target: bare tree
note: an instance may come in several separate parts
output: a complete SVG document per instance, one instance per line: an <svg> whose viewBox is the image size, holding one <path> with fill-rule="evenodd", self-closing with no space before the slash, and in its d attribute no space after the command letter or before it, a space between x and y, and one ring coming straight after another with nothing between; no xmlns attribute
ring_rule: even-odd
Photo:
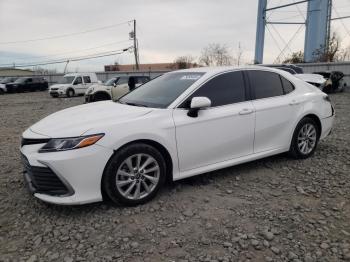
<svg viewBox="0 0 350 262"><path fill-rule="evenodd" d="M319 46L321 47L316 50L315 50L313 54L316 58L316 62L332 62L336 61L337 55L339 54L340 48L340 39L335 32L334 32L328 43L328 48L324 46Z"/></svg>
<svg viewBox="0 0 350 262"><path fill-rule="evenodd" d="M187 56L180 56L175 59L174 64L174 68L177 69L185 69L190 68L196 66L196 64L194 62L195 58L189 55Z"/></svg>
<svg viewBox="0 0 350 262"><path fill-rule="evenodd" d="M207 66L218 66L231 65L233 61L233 59L229 52L227 46L216 43L212 43L214 44L210 44L202 50L199 62Z"/></svg>
<svg viewBox="0 0 350 262"><path fill-rule="evenodd" d="M236 65L238 66L242 63L241 62L243 55L243 50L241 46L241 45L240 41L238 47L236 54L236 57L234 59Z"/></svg>
<svg viewBox="0 0 350 262"><path fill-rule="evenodd" d="M285 63L295 64L300 63L304 63L304 53L301 51L297 52L293 52L290 57L288 57L282 62Z"/></svg>

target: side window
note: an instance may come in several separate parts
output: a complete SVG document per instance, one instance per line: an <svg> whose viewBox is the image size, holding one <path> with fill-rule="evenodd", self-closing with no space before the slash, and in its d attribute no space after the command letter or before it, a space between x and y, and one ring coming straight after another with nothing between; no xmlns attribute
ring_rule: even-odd
<svg viewBox="0 0 350 262"><path fill-rule="evenodd" d="M33 79L31 78L29 78L25 81L28 83L32 83L33 81Z"/></svg>
<svg viewBox="0 0 350 262"><path fill-rule="evenodd" d="M258 99L271 97L283 95L283 90L281 81L280 77L277 73L265 71L251 70L247 71L247 72L249 76L251 87L255 95L255 99Z"/></svg>
<svg viewBox="0 0 350 262"><path fill-rule="evenodd" d="M81 84L82 83L82 79L80 76L76 78L74 82L74 85Z"/></svg>
<svg viewBox="0 0 350 262"><path fill-rule="evenodd" d="M83 76L84 83L91 83L91 81L90 76Z"/></svg>
<svg viewBox="0 0 350 262"><path fill-rule="evenodd" d="M285 95L286 94L287 94L293 91L294 89L294 87L292 83L283 77L281 76L282 83Z"/></svg>
<svg viewBox="0 0 350 262"><path fill-rule="evenodd" d="M128 77L120 77L118 80L117 84L119 85L123 84L127 84L129 79Z"/></svg>
<svg viewBox="0 0 350 262"><path fill-rule="evenodd" d="M245 101L245 88L243 76L242 72L232 72L228 73L225 73L215 77L207 82L191 95L186 105L183 105L188 107L192 97L196 97L201 96L208 97L211 101L211 105L212 107L225 105Z"/></svg>

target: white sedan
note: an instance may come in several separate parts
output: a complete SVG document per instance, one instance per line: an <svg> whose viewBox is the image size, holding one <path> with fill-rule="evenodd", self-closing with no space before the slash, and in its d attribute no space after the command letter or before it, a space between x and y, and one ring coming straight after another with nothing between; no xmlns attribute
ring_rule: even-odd
<svg viewBox="0 0 350 262"><path fill-rule="evenodd" d="M334 110L328 96L315 87L281 70L256 66L248 67L203 68L182 70L167 73L145 84L124 96L117 102L105 101L77 106L63 110L46 117L26 130L23 134L21 152L25 168L24 177L30 189L36 197L44 201L57 204L81 204L100 201L105 197L117 203L128 205L141 204L153 198L167 179L177 180L288 151L295 158L303 159L312 155L317 147L317 143L331 132L334 116Z"/></svg>

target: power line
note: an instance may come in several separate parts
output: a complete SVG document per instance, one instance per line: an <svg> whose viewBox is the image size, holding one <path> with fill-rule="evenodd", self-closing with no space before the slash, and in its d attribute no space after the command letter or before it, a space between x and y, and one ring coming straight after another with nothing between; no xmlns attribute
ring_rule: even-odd
<svg viewBox="0 0 350 262"><path fill-rule="evenodd" d="M342 19L339 19L348 35L350 36L350 32L346 25L345 24ZM340 17L339 13L338 12L334 6L333 5L333 10L334 10L338 17Z"/></svg>
<svg viewBox="0 0 350 262"><path fill-rule="evenodd" d="M25 60L39 58L46 58L53 57L66 54L79 53L90 50L97 49L103 47L117 44L122 43L129 42L130 40L128 39L126 40L112 42L105 44L89 48L72 51L64 52L50 55L40 56L34 56L28 57L16 58L16 60ZM14 62L16 62L15 60Z"/></svg>
<svg viewBox="0 0 350 262"><path fill-rule="evenodd" d="M13 41L0 42L0 45L9 44L13 44L24 43L40 41L45 40L50 40L52 39L63 38L78 35L89 33L115 27L120 26L126 24L128 24L132 21L126 21L119 23L101 27L96 28L88 30L66 34L59 35L46 37L23 40Z"/></svg>
<svg viewBox="0 0 350 262"><path fill-rule="evenodd" d="M126 48L118 50L114 50L106 52L101 53L97 53L84 56L70 58L55 60L41 61L41 62L22 64L16 65L16 67L29 67L36 66L49 65L54 64L65 63L68 61L78 61L90 59L103 57L110 56L118 54L121 54L127 51L133 47L129 47L127 48ZM5 66L12 65L14 64L2 64L1 66Z"/></svg>

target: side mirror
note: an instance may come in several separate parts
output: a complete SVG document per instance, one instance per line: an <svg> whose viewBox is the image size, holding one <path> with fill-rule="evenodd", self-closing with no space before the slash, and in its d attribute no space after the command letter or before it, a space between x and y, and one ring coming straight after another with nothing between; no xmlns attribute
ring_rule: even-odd
<svg viewBox="0 0 350 262"><path fill-rule="evenodd" d="M187 114L190 117L197 117L198 115L198 111L201 109L207 108L211 106L211 102L209 98L205 97L193 97L191 101L190 108Z"/></svg>

